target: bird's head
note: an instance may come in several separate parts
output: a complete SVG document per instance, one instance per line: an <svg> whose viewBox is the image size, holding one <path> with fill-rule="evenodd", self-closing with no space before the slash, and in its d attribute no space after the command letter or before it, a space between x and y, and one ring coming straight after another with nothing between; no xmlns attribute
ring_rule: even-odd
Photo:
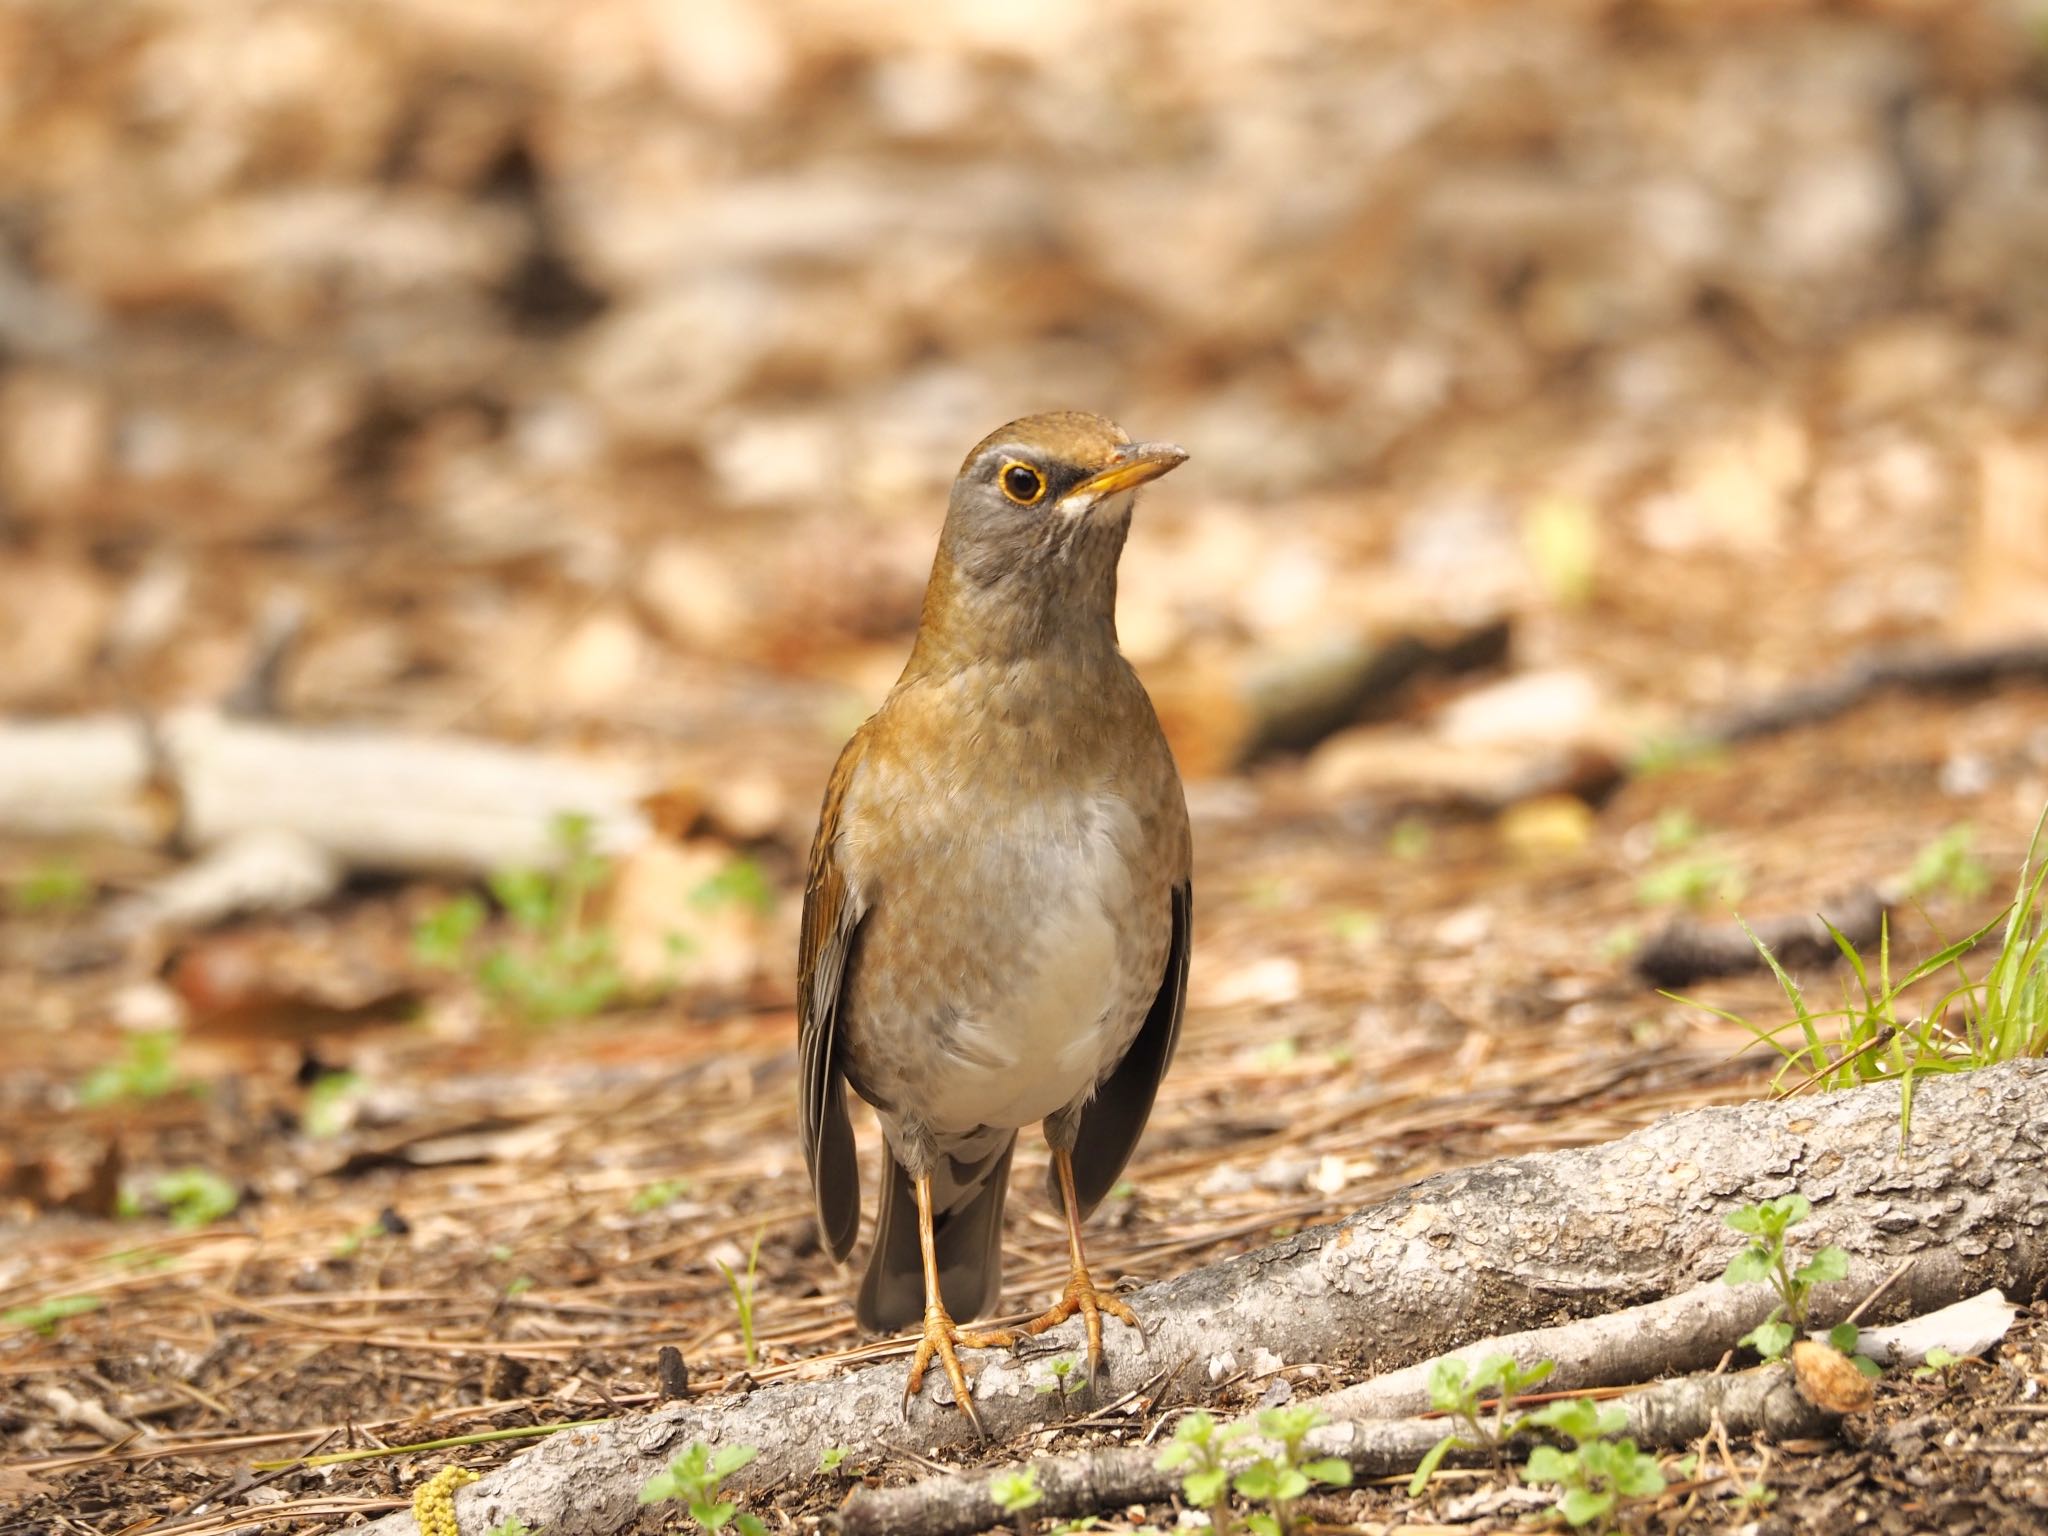
<svg viewBox="0 0 2048 1536"><path fill-rule="evenodd" d="M1115 573L1137 488L1177 467L1188 455L1173 444L1135 442L1116 424L1092 413L1072 411L1024 417L995 430L969 453L955 481L925 613L925 625L969 623L986 629L992 646L1004 630L1014 642L1053 637L1067 630L1106 623L1113 639Z"/></svg>

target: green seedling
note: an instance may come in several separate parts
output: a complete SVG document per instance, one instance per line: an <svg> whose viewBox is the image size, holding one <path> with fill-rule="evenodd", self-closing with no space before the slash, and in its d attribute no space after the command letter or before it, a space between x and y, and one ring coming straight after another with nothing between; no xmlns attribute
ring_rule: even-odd
<svg viewBox="0 0 2048 1536"><path fill-rule="evenodd" d="M1631 777L1652 778L1692 768L1717 770L1725 766L1728 752L1723 744L1705 737L1679 733L1649 737L1639 745L1630 760Z"/></svg>
<svg viewBox="0 0 2048 1536"><path fill-rule="evenodd" d="M1017 1517L1043 1501L1044 1495L1038 1484L1036 1469L1028 1466L1021 1469L998 1474L991 1479L989 1489L992 1500L1006 1516Z"/></svg>
<svg viewBox="0 0 2048 1536"><path fill-rule="evenodd" d="M1326 1421L1323 1413L1312 1405L1263 1410L1254 1422L1219 1427L1211 1414L1198 1411L1184 1416L1154 1464L1162 1471L1182 1471L1182 1495L1190 1506L1208 1511L1213 1530L1225 1536L1237 1527L1228 1502L1229 1492L1266 1507L1246 1515L1243 1528L1257 1536L1291 1536L1293 1504L1314 1486L1345 1487L1351 1483L1351 1467L1340 1458L1311 1456L1305 1442L1309 1433Z"/></svg>
<svg viewBox="0 0 2048 1536"><path fill-rule="evenodd" d="M1404 818L1395 824L1388 837L1388 851L1394 858L1408 862L1416 862L1428 857L1433 841L1433 833L1428 822L1418 817L1409 816Z"/></svg>
<svg viewBox="0 0 2048 1536"><path fill-rule="evenodd" d="M204 1168L188 1167L161 1174L143 1185L140 1193L134 1188L123 1189L117 1201L117 1214L126 1217L142 1216L152 1209L162 1210L176 1227L187 1230L205 1226L231 1215L241 1202L241 1192L235 1184L220 1175Z"/></svg>
<svg viewBox="0 0 2048 1536"><path fill-rule="evenodd" d="M1939 1376L1946 1387L1954 1384L1956 1368L1960 1365L1962 1358L1945 1347L1936 1344L1926 1351L1922 1364L1915 1368L1911 1375L1917 1380L1926 1380Z"/></svg>
<svg viewBox="0 0 2048 1536"><path fill-rule="evenodd" d="M689 1179L671 1178L658 1181L643 1188L635 1194L629 1204L630 1212L637 1215L659 1210L690 1193L694 1186Z"/></svg>
<svg viewBox="0 0 2048 1536"><path fill-rule="evenodd" d="M1428 1391L1433 1409L1457 1419L1465 1428L1445 1435L1420 1462L1408 1486L1409 1497L1419 1497L1447 1453L1453 1448L1483 1449L1498 1467L1505 1442L1522 1429L1525 1419L1511 1416L1516 1397L1549 1377L1556 1363L1545 1359L1524 1370L1507 1355L1492 1354L1471 1365L1460 1359L1441 1359L1432 1366ZM1490 1421L1483 1417L1483 1400L1491 1393L1495 1400Z"/></svg>
<svg viewBox="0 0 2048 1536"><path fill-rule="evenodd" d="M746 1366L751 1370L759 1364L755 1335L755 1303L758 1257L765 1228L758 1228L749 1255L743 1281L724 1261L713 1261L727 1282L739 1318Z"/></svg>
<svg viewBox="0 0 2048 1536"><path fill-rule="evenodd" d="M1327 1419L1313 1404L1263 1410L1256 1418L1257 1434L1276 1448L1269 1451L1257 1451L1250 1465L1234 1475L1232 1486L1242 1498L1267 1504L1267 1510L1247 1515L1246 1527L1258 1536L1289 1536L1296 1528L1292 1520L1292 1505L1313 1486L1348 1487L1353 1479L1350 1465L1339 1457L1317 1458L1307 1452L1305 1437Z"/></svg>
<svg viewBox="0 0 2048 1536"><path fill-rule="evenodd" d="M1047 1363L1051 1377L1049 1381L1037 1385L1035 1389L1038 1395L1057 1395L1063 1405L1069 1392L1069 1382L1076 1365L1071 1357L1058 1357Z"/></svg>
<svg viewBox="0 0 2048 1536"><path fill-rule="evenodd" d="M1731 1286L1767 1281L1780 1299L1768 1318L1737 1342L1755 1348L1766 1360L1782 1357L1806 1322L1811 1294L1817 1286L1845 1279L1848 1267L1847 1251L1832 1245L1819 1249L1804 1263L1795 1267L1788 1252L1787 1233L1809 1217L1812 1204L1802 1195L1795 1193L1743 1207L1725 1217L1726 1225L1751 1239L1728 1264L1722 1280Z"/></svg>
<svg viewBox="0 0 2048 1536"><path fill-rule="evenodd" d="M1621 1409L1602 1409L1590 1398L1550 1403L1527 1417L1528 1426L1552 1430L1572 1442L1570 1449L1542 1445L1532 1451L1523 1473L1532 1485L1555 1485L1560 1491L1558 1510L1573 1528L1608 1520L1622 1500L1660 1497L1668 1486L1654 1456L1640 1451L1631 1438L1618 1438L1628 1419Z"/></svg>
<svg viewBox="0 0 2048 1536"><path fill-rule="evenodd" d="M1700 856L1665 865L1644 876L1638 885L1638 901L1645 906L1671 906L1702 907L1713 901L1731 904L1739 900L1746 885L1741 873L1724 859Z"/></svg>
<svg viewBox="0 0 2048 1536"><path fill-rule="evenodd" d="M118 1059L94 1069L78 1087L79 1104L94 1107L117 1103L160 1099L189 1086L179 1071L175 1060L181 1036L176 1029L126 1033Z"/></svg>
<svg viewBox="0 0 2048 1536"><path fill-rule="evenodd" d="M1375 945L1385 936L1386 920L1376 912L1360 909L1348 909L1332 914L1327 920L1330 933L1339 941L1349 946L1368 947Z"/></svg>
<svg viewBox="0 0 2048 1536"><path fill-rule="evenodd" d="M1228 1536L1234 1525L1227 1502L1230 1473L1228 1453L1230 1441L1209 1412L1200 1410L1186 1414L1177 1422L1172 1440L1163 1447L1154 1464L1160 1471L1180 1471L1182 1496L1191 1508L1208 1511L1215 1536Z"/></svg>
<svg viewBox="0 0 2048 1536"><path fill-rule="evenodd" d="M0 1329L32 1331L46 1338L54 1336L63 1321L100 1310L105 1306L104 1300L98 1296L82 1295L50 1299L0 1312Z"/></svg>
<svg viewBox="0 0 2048 1536"><path fill-rule="evenodd" d="M1906 895L1917 899L1942 892L1959 900L1972 901L1984 896L1992 886L1991 870L1975 852L1975 834L1973 826L1965 823L1950 827L1920 849L1903 880Z"/></svg>
<svg viewBox="0 0 2048 1536"><path fill-rule="evenodd" d="M486 1536L538 1536L538 1532L517 1516L509 1517L490 1529Z"/></svg>
<svg viewBox="0 0 2048 1536"><path fill-rule="evenodd" d="M766 1527L756 1515L738 1510L737 1501L720 1498L724 1481L758 1457L758 1447L735 1444L714 1449L701 1441L693 1441L665 1470L648 1479L637 1498L642 1506L671 1500L683 1504L692 1522L703 1532L714 1533L731 1529L739 1536L766 1536Z"/></svg>
<svg viewBox="0 0 2048 1536"><path fill-rule="evenodd" d="M772 915L777 903L775 888L758 862L750 857L741 856L734 858L696 889L691 898L694 905L708 909L732 906L744 907L762 915Z"/></svg>
<svg viewBox="0 0 2048 1536"><path fill-rule="evenodd" d="M852 1453L852 1448L841 1446L829 1446L821 1453L818 1470L820 1475L835 1473Z"/></svg>
<svg viewBox="0 0 2048 1536"><path fill-rule="evenodd" d="M59 858L38 864L6 891L6 907L17 916L63 916L77 913L91 904L94 886L83 871L74 861Z"/></svg>
<svg viewBox="0 0 2048 1536"><path fill-rule="evenodd" d="M1662 811L1653 823L1651 837L1653 847L1660 854L1678 853L1698 842L1704 834L1705 829L1693 812L1683 807L1674 807Z"/></svg>
<svg viewBox="0 0 2048 1536"><path fill-rule="evenodd" d="M350 1102L361 1088L361 1078L352 1071L324 1072L309 1085L300 1118L301 1127L307 1135L319 1139L330 1138L340 1133L348 1124Z"/></svg>
<svg viewBox="0 0 2048 1536"><path fill-rule="evenodd" d="M516 869L501 871L487 878L487 888L505 914L511 934L504 944L486 945L480 941L489 914L475 894L461 895L427 913L413 931L414 954L423 964L469 973L482 990L511 1015L529 1024L545 1025L599 1013L619 999L626 989L611 931L588 920L589 899L610 875L610 863L594 852L589 817L568 815L558 818L553 831L561 856L553 870Z"/></svg>

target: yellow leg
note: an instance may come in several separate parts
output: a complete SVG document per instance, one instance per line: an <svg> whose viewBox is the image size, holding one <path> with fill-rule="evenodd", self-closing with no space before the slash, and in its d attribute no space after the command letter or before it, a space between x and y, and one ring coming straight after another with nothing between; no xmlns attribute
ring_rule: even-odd
<svg viewBox="0 0 2048 1536"><path fill-rule="evenodd" d="M951 1386L957 1404L984 1440L990 1438L973 1403L970 1381L959 1360L955 1346L979 1347L985 1342L980 1335L963 1335L946 1311L941 1296L936 1257L930 1180L928 1174L914 1178L926 1303L923 1335L914 1354L903 1400L904 1413L907 1418L909 1404L922 1385L926 1370L935 1354Z"/></svg>
<svg viewBox="0 0 2048 1536"><path fill-rule="evenodd" d="M1107 1313L1137 1330L1142 1343L1145 1337L1142 1324L1126 1303L1097 1287L1088 1270L1080 1228L1080 1221L1070 1152L1055 1149L1053 1156L1067 1222L1070 1257L1070 1277L1060 1299L1045 1313L1018 1328L974 1336L974 1345L993 1347L1014 1344L1019 1337L1038 1335L1080 1313L1086 1330L1088 1378L1091 1386L1098 1384L1102 1370L1102 1315Z"/></svg>

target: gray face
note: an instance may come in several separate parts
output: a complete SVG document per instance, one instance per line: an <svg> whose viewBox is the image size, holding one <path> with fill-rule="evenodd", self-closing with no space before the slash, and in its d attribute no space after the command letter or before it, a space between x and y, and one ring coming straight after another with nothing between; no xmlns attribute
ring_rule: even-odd
<svg viewBox="0 0 2048 1536"><path fill-rule="evenodd" d="M1169 444L1134 444L1116 424L1088 413L1070 412L1025 418L998 429L969 453L954 486L920 630L919 648L927 660L941 652L956 659L1015 657L1069 641L1113 650L1116 565L1125 540L1135 488L1177 466L1187 455Z"/></svg>
<svg viewBox="0 0 2048 1536"><path fill-rule="evenodd" d="M1106 561L1113 567L1127 531L1133 491L1088 488L1103 467L1064 461L1032 443L1005 441L986 446L967 462L953 490L945 539L959 569L979 586L997 586L1013 580L1067 586L1073 577Z"/></svg>

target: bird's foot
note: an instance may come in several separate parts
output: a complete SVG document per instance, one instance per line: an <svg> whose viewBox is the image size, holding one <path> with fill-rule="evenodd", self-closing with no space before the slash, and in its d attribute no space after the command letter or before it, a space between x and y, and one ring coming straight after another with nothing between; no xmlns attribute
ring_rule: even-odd
<svg viewBox="0 0 2048 1536"><path fill-rule="evenodd" d="M1090 1388L1098 1387L1104 1368L1102 1344L1102 1317L1106 1314L1136 1329L1142 1346L1147 1343L1144 1327L1134 1311L1114 1294L1098 1287L1085 1269L1074 1270L1061 1297L1047 1312L1015 1329L1002 1330L978 1336L973 1343L990 1347L1010 1347L1025 1337L1035 1337L1079 1314L1083 1317L1087 1343L1087 1369Z"/></svg>
<svg viewBox="0 0 2048 1536"><path fill-rule="evenodd" d="M907 1420L910 1402L920 1390L928 1367L935 1355L952 1389L956 1403L983 1439L991 1439L974 1405L971 1381L960 1362L957 1351L960 1347L975 1348L989 1347L996 1341L992 1335L963 1332L941 1306L927 1306L923 1334L914 1353L903 1398L903 1411Z"/></svg>

